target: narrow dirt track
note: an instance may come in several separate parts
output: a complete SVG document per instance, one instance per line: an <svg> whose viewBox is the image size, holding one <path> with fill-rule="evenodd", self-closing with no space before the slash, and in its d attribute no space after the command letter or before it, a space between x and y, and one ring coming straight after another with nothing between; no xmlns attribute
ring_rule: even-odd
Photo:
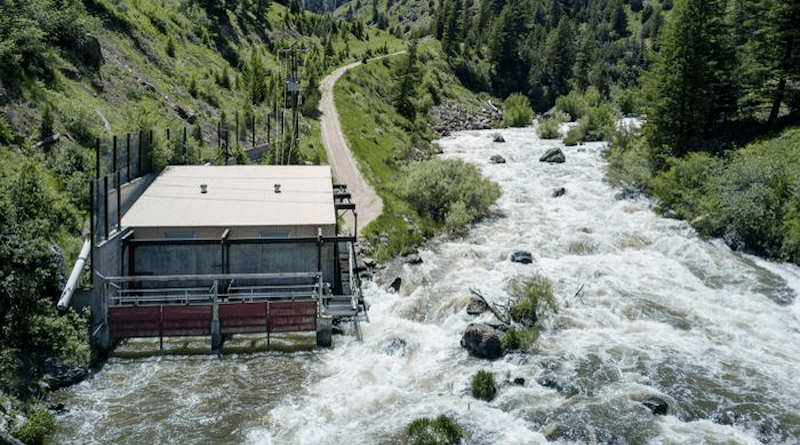
<svg viewBox="0 0 800 445"><path fill-rule="evenodd" d="M383 212L383 203L381 199L363 177L343 135L334 101L333 89L336 82L346 71L361 64L360 61L339 68L322 80L320 86L322 94L319 107L322 114L321 121L322 142L325 147L330 165L337 182L346 184L356 205L358 216L358 232L360 233L365 226L377 218ZM351 213L347 212L345 227L352 228L353 224Z"/></svg>

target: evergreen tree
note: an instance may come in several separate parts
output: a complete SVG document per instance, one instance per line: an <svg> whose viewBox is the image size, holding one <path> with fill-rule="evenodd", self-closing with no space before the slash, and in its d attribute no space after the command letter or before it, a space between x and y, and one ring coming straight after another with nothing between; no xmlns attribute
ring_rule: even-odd
<svg viewBox="0 0 800 445"><path fill-rule="evenodd" d="M660 39L661 49L655 55L651 69L644 74L643 82L647 117L645 132L650 146L657 150L655 154L681 156L691 150L700 148L712 125L720 121L736 102L733 84L735 57L724 18L725 6L723 0L678 0Z"/></svg>
<svg viewBox="0 0 800 445"><path fill-rule="evenodd" d="M502 97L514 92L519 92L527 90L527 80L530 67L530 59L523 54L520 42L524 40L527 30L525 23L525 14L520 4L516 2L508 2L495 22L489 41L489 57L495 73L493 80L495 93Z"/></svg>
<svg viewBox="0 0 800 445"><path fill-rule="evenodd" d="M753 53L758 64L755 68L755 80L757 86L765 86L771 90L772 105L769 117L769 123L773 124L777 119L781 103L785 100L787 85L796 85L800 79L800 12L800 0L776 0L772 1L750 1L747 6L751 15L749 20L745 22L745 26L754 30L750 34Z"/></svg>
<svg viewBox="0 0 800 445"><path fill-rule="evenodd" d="M415 102L416 92L416 87L420 82L420 71L417 59L417 54L418 42L414 40L409 44L405 58L399 65L399 69L396 73L397 83L398 83L397 92L395 99L395 107L398 113L411 120L415 119L416 111L416 106Z"/></svg>

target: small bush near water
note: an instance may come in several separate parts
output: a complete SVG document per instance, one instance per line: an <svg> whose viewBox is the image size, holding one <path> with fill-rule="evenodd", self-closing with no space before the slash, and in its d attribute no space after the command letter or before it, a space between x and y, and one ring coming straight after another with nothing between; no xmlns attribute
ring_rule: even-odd
<svg viewBox="0 0 800 445"><path fill-rule="evenodd" d="M33 413L27 422L12 431L12 435L27 445L39 445L44 444L46 439L55 431L55 421L51 413L43 408L38 408Z"/></svg>
<svg viewBox="0 0 800 445"><path fill-rule="evenodd" d="M513 321L531 327L549 311L557 312L557 307L550 282L545 276L537 275L521 283L514 283L512 291L518 299L511 308L510 315Z"/></svg>
<svg viewBox="0 0 800 445"><path fill-rule="evenodd" d="M532 112L529 100L528 98L520 93L514 93L507 98L504 104L505 122L506 125L512 127L524 127L530 125L532 118Z"/></svg>
<svg viewBox="0 0 800 445"><path fill-rule="evenodd" d="M434 419L422 418L414 420L406 429L409 444L414 445L456 445L465 435L463 429L459 424L449 417L445 415L441 415Z"/></svg>
<svg viewBox="0 0 800 445"><path fill-rule="evenodd" d="M482 177L476 166L460 160L451 160L433 159L411 164L405 169L406 177L400 192L416 210L419 214L444 224L449 231L457 233L465 229L468 224L487 214L490 206L500 197L500 185Z"/></svg>
<svg viewBox="0 0 800 445"><path fill-rule="evenodd" d="M476 373L472 380L471 387L471 392L473 397L487 401L491 401L494 397L496 393L496 388L494 378L492 373L487 371L481 370Z"/></svg>
<svg viewBox="0 0 800 445"><path fill-rule="evenodd" d="M543 121L539 123L537 130L540 138L545 139L556 139L560 137L559 126L559 122L555 120L549 119Z"/></svg>

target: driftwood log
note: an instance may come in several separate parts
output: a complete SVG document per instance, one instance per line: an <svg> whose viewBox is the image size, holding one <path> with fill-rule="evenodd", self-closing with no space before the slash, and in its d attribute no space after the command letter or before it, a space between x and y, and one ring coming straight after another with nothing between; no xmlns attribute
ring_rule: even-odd
<svg viewBox="0 0 800 445"><path fill-rule="evenodd" d="M505 324L510 324L510 320L507 314L508 310L505 310L506 313L498 309L496 305L490 302L477 290L470 288L470 292L486 304L487 308L493 313L498 320Z"/></svg>

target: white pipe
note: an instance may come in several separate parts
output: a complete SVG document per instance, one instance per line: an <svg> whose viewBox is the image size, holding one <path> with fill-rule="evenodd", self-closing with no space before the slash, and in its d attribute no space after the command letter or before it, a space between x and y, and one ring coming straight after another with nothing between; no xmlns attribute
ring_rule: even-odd
<svg viewBox="0 0 800 445"><path fill-rule="evenodd" d="M84 266L90 254L91 247L91 243L89 239L86 239L83 245L80 253L65 287L57 304L57 308L62 311L68 308L79 278L84 268Z"/></svg>

